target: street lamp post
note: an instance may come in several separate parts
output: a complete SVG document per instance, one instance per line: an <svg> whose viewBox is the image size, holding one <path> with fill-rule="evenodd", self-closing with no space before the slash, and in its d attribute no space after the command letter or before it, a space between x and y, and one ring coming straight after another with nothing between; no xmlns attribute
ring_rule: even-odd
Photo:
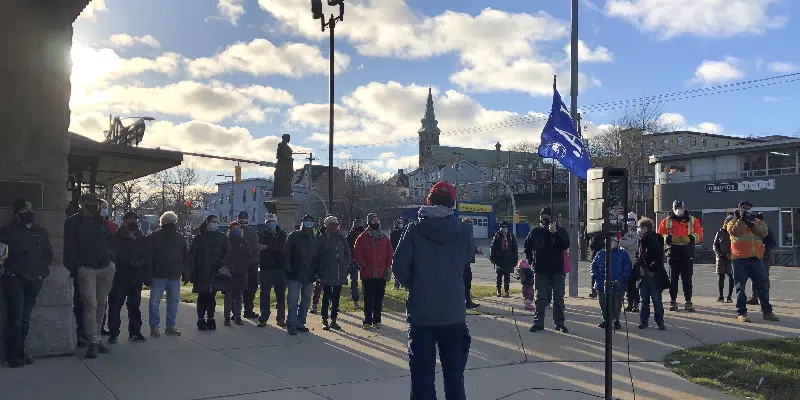
<svg viewBox="0 0 800 400"><path fill-rule="evenodd" d="M336 23L343 21L344 11L344 0L327 0L328 6L339 6L339 16L331 15L326 23L322 9L322 0L311 0L311 4L313 19L320 19L321 29L324 32L327 27L329 31L329 111L329 147L328 151L329 155L328 178L328 203L332 208L333 204L333 187L334 137L334 48L334 34Z"/></svg>
<svg viewBox="0 0 800 400"><path fill-rule="evenodd" d="M234 181L235 177L230 175L220 174L216 176L231 180L231 185L229 195L229 202L230 206L229 217L229 221L227 222L233 222L234 208L233 202L234 198Z"/></svg>

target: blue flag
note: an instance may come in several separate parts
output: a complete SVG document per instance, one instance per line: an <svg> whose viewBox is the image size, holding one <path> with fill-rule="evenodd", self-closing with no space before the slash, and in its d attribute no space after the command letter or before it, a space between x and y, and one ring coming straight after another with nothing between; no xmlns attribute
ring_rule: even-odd
<svg viewBox="0 0 800 400"><path fill-rule="evenodd" d="M589 155L582 141L581 136L558 92L554 87L554 93L551 113L542 133L538 153L543 158L556 159L568 170L573 174L585 180L587 179L587 172L591 165Z"/></svg>

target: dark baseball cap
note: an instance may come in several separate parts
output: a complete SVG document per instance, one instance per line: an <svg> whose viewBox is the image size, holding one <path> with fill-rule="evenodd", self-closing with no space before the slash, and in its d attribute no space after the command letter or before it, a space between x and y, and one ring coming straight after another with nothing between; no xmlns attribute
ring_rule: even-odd
<svg viewBox="0 0 800 400"><path fill-rule="evenodd" d="M98 202L98 198L95 194L91 193L83 193L79 198L79 203L97 204Z"/></svg>

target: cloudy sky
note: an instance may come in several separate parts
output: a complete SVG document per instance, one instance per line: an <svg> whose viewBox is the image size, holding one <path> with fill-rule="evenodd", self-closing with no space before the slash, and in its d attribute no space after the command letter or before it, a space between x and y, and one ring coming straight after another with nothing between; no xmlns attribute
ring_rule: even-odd
<svg viewBox="0 0 800 400"><path fill-rule="evenodd" d="M272 161L281 133L291 133L294 151L312 151L322 164L327 164L329 36L311 16L309 0L94 0L74 25L71 131L101 140L110 114L126 116L152 115L157 121L149 126L143 145ZM428 90L432 86L443 144L485 148L538 137L551 101L553 74L558 75L563 96L568 102L570 14L568 1L493 0L346 0L345 21L336 27L336 164L361 158L381 175L416 165L417 136ZM581 0L579 105L583 106L799 72L800 3L788 0ZM798 81L752 89L666 102L662 105L669 118L690 129L739 135L793 134L800 128L791 116L798 114ZM583 116L588 135L614 119L621 110L588 110ZM206 170L232 172L232 163L190 160ZM261 176L271 170L244 166L244 177ZM324 6L328 15L337 10Z"/></svg>

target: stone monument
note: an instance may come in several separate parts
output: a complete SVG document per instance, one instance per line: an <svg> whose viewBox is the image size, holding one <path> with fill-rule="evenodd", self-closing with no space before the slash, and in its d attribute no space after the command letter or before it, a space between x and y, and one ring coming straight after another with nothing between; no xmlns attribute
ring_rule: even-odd
<svg viewBox="0 0 800 400"><path fill-rule="evenodd" d="M292 197L293 175L293 152L289 145L290 139L290 135L284 134L281 142L278 146L276 155L277 161L274 176L274 185L273 194L275 198L276 213L278 218L278 222L284 230L290 231L294 230L296 213L300 203Z"/></svg>
<svg viewBox="0 0 800 400"><path fill-rule="evenodd" d="M66 187L70 115L69 103L71 90L70 81L71 68L70 55L73 31L72 24L90 0L4 0L0 16L0 50L5 56L0 82L0 139L0 191L25 187L28 197L35 191L36 222L48 230L54 249L53 263L50 276L45 280L32 315L27 348L31 356L74 354L76 345L75 323L72 308L72 282L68 272L62 265L63 225L68 194ZM7 224L12 217L8 204L0 204L0 224Z"/></svg>

